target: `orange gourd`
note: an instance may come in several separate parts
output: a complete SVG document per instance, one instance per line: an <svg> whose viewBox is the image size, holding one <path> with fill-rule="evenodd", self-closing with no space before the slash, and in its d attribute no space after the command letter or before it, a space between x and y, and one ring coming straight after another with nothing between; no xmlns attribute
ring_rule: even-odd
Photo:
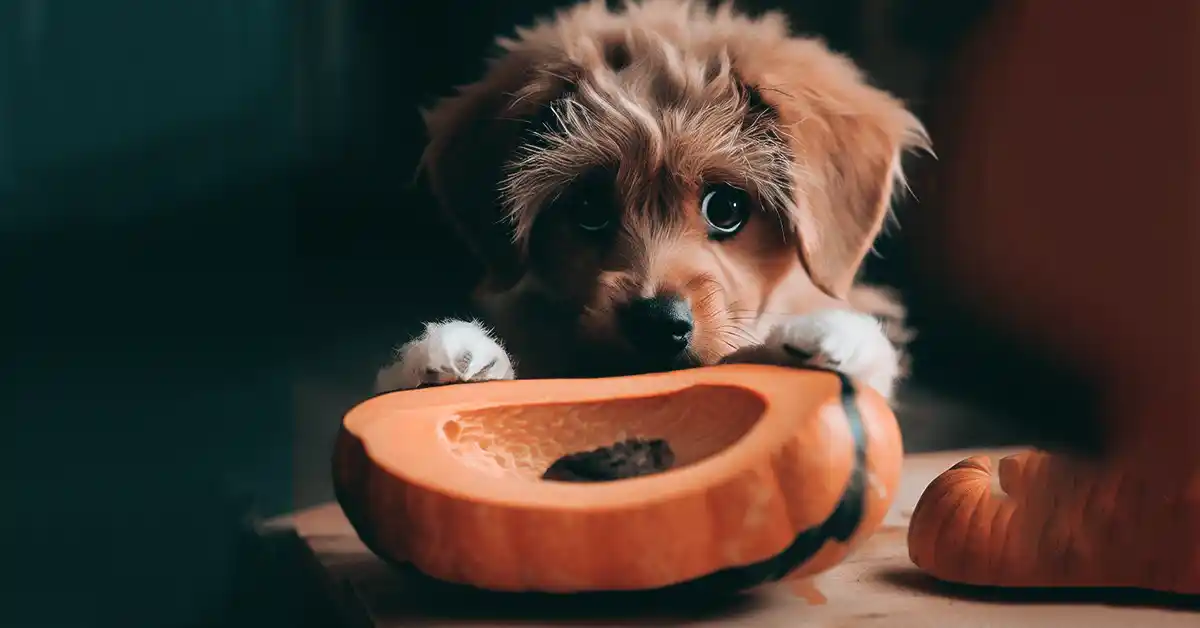
<svg viewBox="0 0 1200 628"><path fill-rule="evenodd" d="M1133 588L1200 596L1200 473L1194 460L1174 465L1153 462L1143 457L1115 454L1098 460L1032 450L1002 459L997 472L1001 493L994 490L991 463L985 456L966 459L937 477L922 494L910 523L908 540L910 559L922 570L942 580L973 585L1015 587L1080 587Z"/></svg>
<svg viewBox="0 0 1200 628"><path fill-rule="evenodd" d="M725 365L665 373L599 379L484 382L384 394L362 403L345 416L333 459L338 500L361 539L375 553L393 563L407 562L434 579L496 591L578 592L668 590L733 591L788 577L808 577L832 567L879 526L895 495L903 457L899 428L885 400L837 373L755 365ZM587 452L634 439L653 439L661 445L650 457L675 460L670 470L612 481L580 483L542 477Z"/></svg>

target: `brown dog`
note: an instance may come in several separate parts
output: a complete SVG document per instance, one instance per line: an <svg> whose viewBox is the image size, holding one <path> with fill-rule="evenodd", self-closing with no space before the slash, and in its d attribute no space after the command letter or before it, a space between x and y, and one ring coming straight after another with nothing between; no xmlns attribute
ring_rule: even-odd
<svg viewBox="0 0 1200 628"><path fill-rule="evenodd" d="M425 115L431 138L423 162L434 192L490 273L475 295L484 320L432 322L421 336L398 349L396 362L379 373L377 389L391 390L435 382L521 377L612 376L746 359L787 364L814 362L836 368L889 396L901 372L899 353L874 314L903 315L884 295L853 287L857 272L887 216L904 150L928 148L923 126L897 100L865 83L856 67L815 40L790 37L783 17L773 13L754 18L681 0L643 0L613 12L599 0L577 5L499 42L504 51L481 80L440 102ZM867 314L849 305L855 300L868 303Z"/></svg>

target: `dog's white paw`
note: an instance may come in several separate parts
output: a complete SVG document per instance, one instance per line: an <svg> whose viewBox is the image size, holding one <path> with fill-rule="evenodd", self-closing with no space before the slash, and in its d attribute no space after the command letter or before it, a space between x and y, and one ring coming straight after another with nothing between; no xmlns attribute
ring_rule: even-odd
<svg viewBox="0 0 1200 628"><path fill-rule="evenodd" d="M873 388L886 398L890 400L901 371L899 353L889 340L880 322L869 315L847 310L829 309L790 319L776 327L770 332L762 345L741 351L727 358L726 362L750 362L783 365L812 365L836 370Z"/></svg>
<svg viewBox="0 0 1200 628"><path fill-rule="evenodd" d="M431 384L513 379L515 375L511 359L499 342L478 322L453 320L427 324L424 333L398 349L394 363L380 370L376 378L375 389L377 393L416 388L424 384Z"/></svg>

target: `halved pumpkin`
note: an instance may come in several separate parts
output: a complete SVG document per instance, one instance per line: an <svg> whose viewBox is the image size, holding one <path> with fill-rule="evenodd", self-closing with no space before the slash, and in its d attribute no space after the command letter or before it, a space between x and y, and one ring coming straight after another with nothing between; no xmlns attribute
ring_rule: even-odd
<svg viewBox="0 0 1200 628"><path fill-rule="evenodd" d="M434 579L496 591L583 592L693 588L731 592L789 576L807 577L837 564L878 526L894 498L902 461L901 435L892 413L882 397L834 372L754 365L729 365L619 378L488 382L392 393L369 399L346 415L334 455L335 486L340 504L361 538L373 552L394 563L408 562ZM596 455L594 450L628 442L656 442L657 462L674 460L670 470L607 482L569 482L543 478L554 463Z"/></svg>

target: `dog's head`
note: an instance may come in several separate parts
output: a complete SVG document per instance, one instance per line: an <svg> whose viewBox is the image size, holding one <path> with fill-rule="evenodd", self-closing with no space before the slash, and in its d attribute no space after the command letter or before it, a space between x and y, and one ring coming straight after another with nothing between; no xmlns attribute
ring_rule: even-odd
<svg viewBox="0 0 1200 628"><path fill-rule="evenodd" d="M818 297L844 298L887 215L903 152L927 144L921 124L896 99L866 84L853 64L812 39L792 38L780 14L749 18L724 7L714 10L683 0L646 0L613 12L599 0L575 6L499 42L503 50L482 79L425 113L431 140L422 161L435 193L490 272L489 285L500 291L518 285L547 293L573 307L581 340L640 356L647 365L684 358L707 364L752 341L771 317L797 313Z"/></svg>

